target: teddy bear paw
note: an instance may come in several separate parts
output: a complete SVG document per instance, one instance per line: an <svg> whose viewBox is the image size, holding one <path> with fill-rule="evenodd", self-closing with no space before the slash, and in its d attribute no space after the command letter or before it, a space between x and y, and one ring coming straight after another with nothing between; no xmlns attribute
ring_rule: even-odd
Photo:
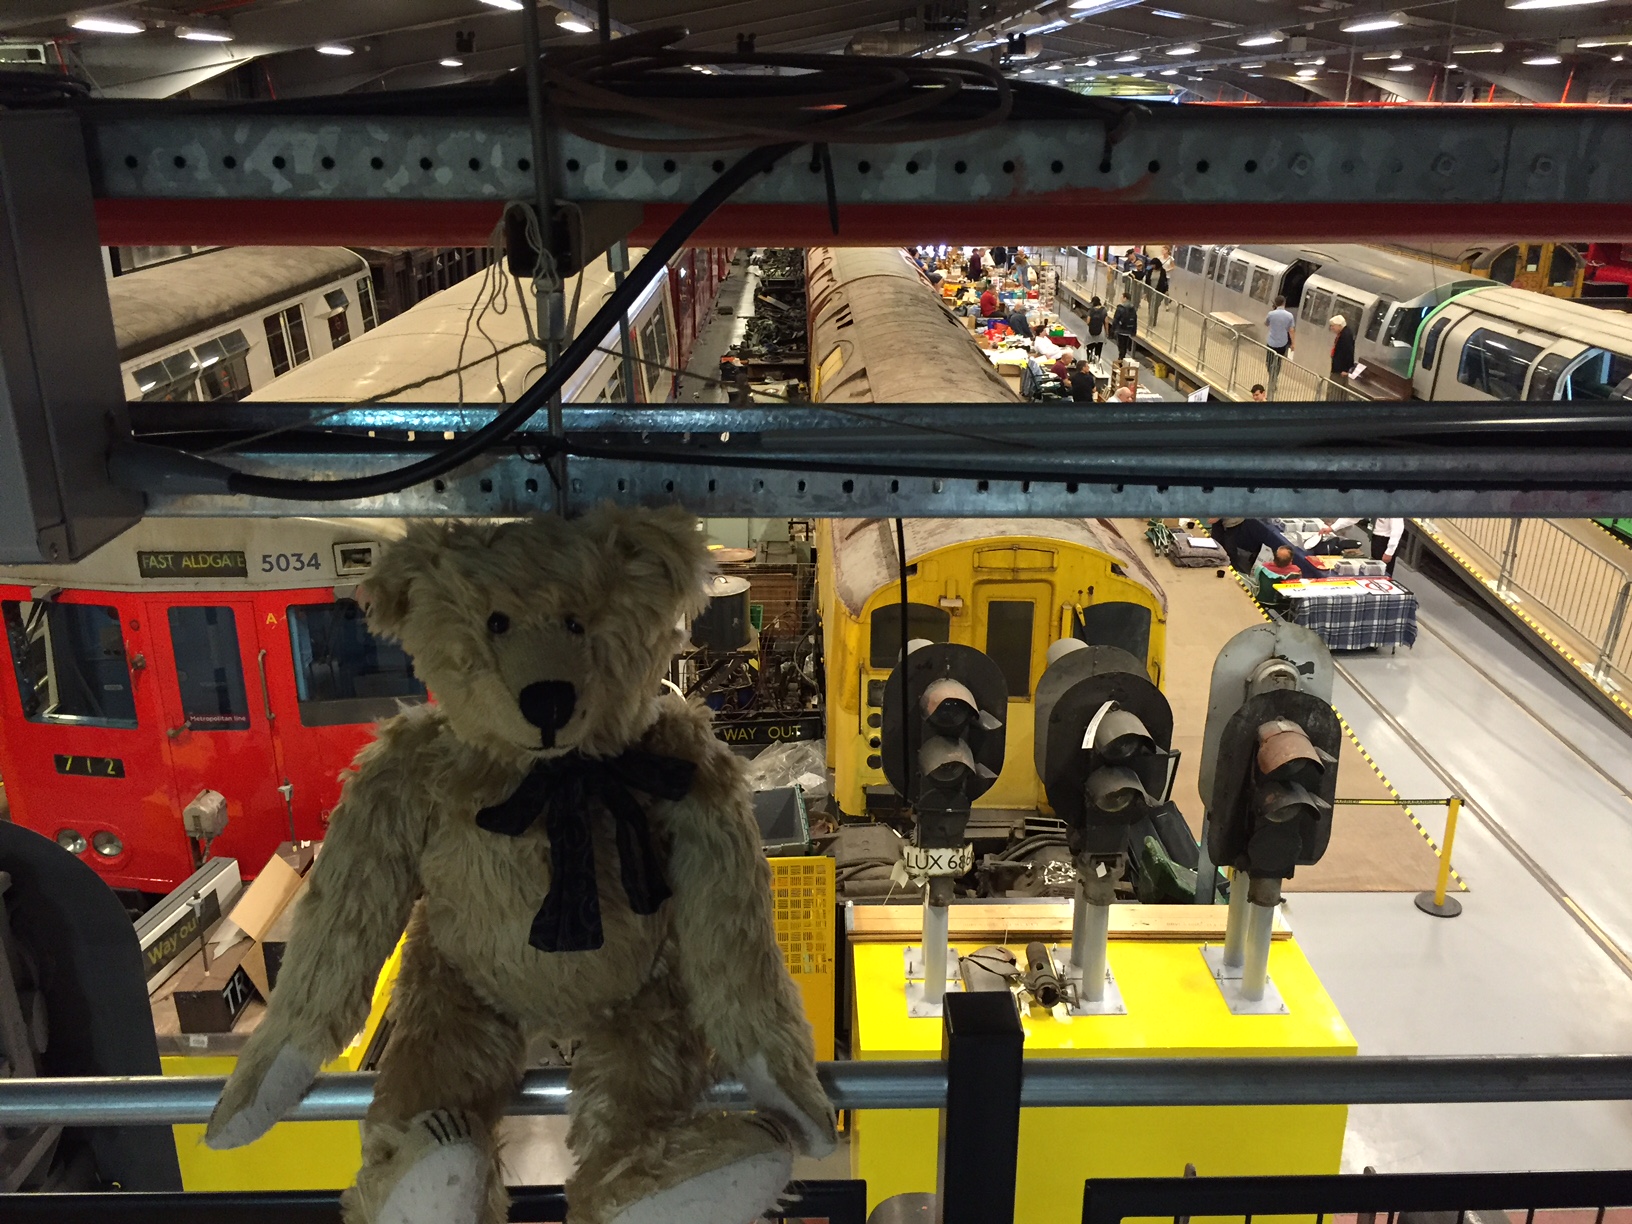
<svg viewBox="0 0 1632 1224"><path fill-rule="evenodd" d="M457 1111L435 1110L414 1120L425 1146L390 1191L375 1218L375 1224L472 1224L479 1219L486 1195L490 1159L485 1147L475 1138L468 1120Z"/></svg>
<svg viewBox="0 0 1632 1224"><path fill-rule="evenodd" d="M792 1173L792 1155L785 1149L751 1155L688 1179L630 1205L614 1216L610 1224L750 1224L775 1207Z"/></svg>

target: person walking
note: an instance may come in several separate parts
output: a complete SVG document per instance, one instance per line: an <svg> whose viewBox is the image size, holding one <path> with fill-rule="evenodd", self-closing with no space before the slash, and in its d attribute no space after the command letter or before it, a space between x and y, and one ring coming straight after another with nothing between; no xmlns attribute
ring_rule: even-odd
<svg viewBox="0 0 1632 1224"><path fill-rule="evenodd" d="M1009 262L1009 253L1008 248L1001 246L995 246L990 249L990 256L994 268L1000 270L1005 269Z"/></svg>
<svg viewBox="0 0 1632 1224"><path fill-rule="evenodd" d="M1340 400L1349 375L1355 364L1355 340L1352 329L1348 327L1346 317L1334 314L1328 321L1328 328L1334 337L1329 376L1330 380L1327 396L1328 400Z"/></svg>
<svg viewBox="0 0 1632 1224"><path fill-rule="evenodd" d="M1098 296L1094 296L1091 300L1086 316L1086 322L1088 330L1088 340L1084 349L1090 357L1097 358L1102 355L1107 319L1107 310Z"/></svg>
<svg viewBox="0 0 1632 1224"><path fill-rule="evenodd" d="M971 281L977 281L981 279L983 274L983 261L981 248L975 247L970 252L967 264L967 279Z"/></svg>
<svg viewBox="0 0 1632 1224"><path fill-rule="evenodd" d="M1024 251L1017 248L1012 255L1012 262L1016 278L1024 292L1029 292L1031 288L1030 273L1030 260Z"/></svg>
<svg viewBox="0 0 1632 1224"><path fill-rule="evenodd" d="M1121 361L1127 358L1132 347L1138 330L1138 312L1129 291L1124 291L1121 303L1117 306L1111 321L1111 331L1117 342L1118 360Z"/></svg>
<svg viewBox="0 0 1632 1224"><path fill-rule="evenodd" d="M1269 394L1273 395L1280 373L1281 362L1292 353L1295 339L1295 316L1286 307L1285 296L1277 296L1272 309L1265 317L1266 333L1266 345L1271 353L1266 359L1266 380Z"/></svg>
<svg viewBox="0 0 1632 1224"><path fill-rule="evenodd" d="M1155 257L1147 267L1146 274L1146 282L1149 289L1149 304L1150 326L1155 327L1161 302L1169 290L1169 280L1165 262L1159 257Z"/></svg>

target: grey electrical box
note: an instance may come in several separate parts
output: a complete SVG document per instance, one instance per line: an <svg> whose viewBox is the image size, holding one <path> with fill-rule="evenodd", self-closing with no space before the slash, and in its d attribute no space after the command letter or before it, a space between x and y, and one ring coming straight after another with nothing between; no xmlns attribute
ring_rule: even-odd
<svg viewBox="0 0 1632 1224"><path fill-rule="evenodd" d="M83 133L72 111L0 111L0 563L63 562L80 559L136 522L143 512L140 495L114 487L106 469L111 442L129 431L112 318L103 269Z"/></svg>

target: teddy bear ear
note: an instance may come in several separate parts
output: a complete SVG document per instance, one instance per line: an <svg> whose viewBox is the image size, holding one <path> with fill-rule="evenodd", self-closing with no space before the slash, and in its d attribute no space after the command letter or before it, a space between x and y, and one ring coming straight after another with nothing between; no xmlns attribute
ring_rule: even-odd
<svg viewBox="0 0 1632 1224"><path fill-rule="evenodd" d="M366 604L370 629L381 637L398 638L410 612L412 588L416 580L436 570L439 556L449 541L450 526L442 523L421 521L410 524L403 537L387 546L360 587L359 595Z"/></svg>
<svg viewBox="0 0 1632 1224"><path fill-rule="evenodd" d="M689 616L699 612L708 602L707 582L714 569L704 533L698 529L698 519L679 506L653 510L625 509L607 505L588 512L578 523L603 557L614 558L620 563L619 580L631 587L665 599L677 611Z"/></svg>

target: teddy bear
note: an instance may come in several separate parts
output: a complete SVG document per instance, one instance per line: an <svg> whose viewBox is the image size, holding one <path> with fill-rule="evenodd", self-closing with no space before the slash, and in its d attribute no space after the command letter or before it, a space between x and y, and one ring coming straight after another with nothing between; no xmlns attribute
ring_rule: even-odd
<svg viewBox="0 0 1632 1224"><path fill-rule="evenodd" d="M712 735L706 712L663 690L662 674L706 598L709 557L695 520L683 512L604 508L575 519L416 523L386 551L365 583L370 629L403 645L435 700L384 721L348 772L263 1021L250 1038L213 1112L205 1142L222 1149L254 1141L283 1116L364 1022L377 974L406 930L403 961L391 1004L394 1024L363 1130L363 1167L342 1200L347 1224L500 1224L508 1208L493 1131L537 1041L574 1042L568 1144L577 1164L566 1188L572 1224L745 1224L776 1204L797 1153L822 1156L835 1146L834 1116L815 1072L812 1034L774 938L769 875L741 762ZM745 1084L754 1112L708 1109L706 1090L729 1074Z"/></svg>

